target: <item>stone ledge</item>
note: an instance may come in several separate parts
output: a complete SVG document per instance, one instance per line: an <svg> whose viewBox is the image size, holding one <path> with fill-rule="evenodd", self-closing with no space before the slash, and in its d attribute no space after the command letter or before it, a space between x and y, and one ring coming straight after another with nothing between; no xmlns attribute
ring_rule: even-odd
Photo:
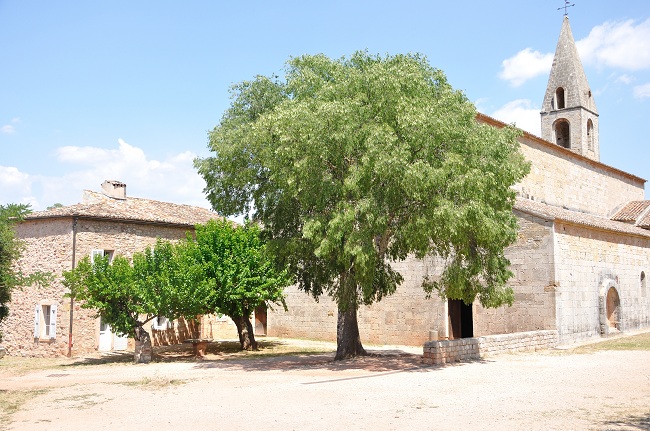
<svg viewBox="0 0 650 431"><path fill-rule="evenodd" d="M452 340L439 340L426 342L423 347L423 362L429 364L441 364L479 359L488 355L543 350L556 347L558 340L558 330L543 330L508 334L504 334Z"/></svg>

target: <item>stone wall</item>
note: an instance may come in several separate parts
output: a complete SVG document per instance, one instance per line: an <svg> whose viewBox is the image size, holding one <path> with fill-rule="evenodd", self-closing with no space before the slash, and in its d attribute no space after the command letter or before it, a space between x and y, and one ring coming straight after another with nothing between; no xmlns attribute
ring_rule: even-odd
<svg viewBox="0 0 650 431"><path fill-rule="evenodd" d="M3 333L3 345L11 356L58 356L68 354L71 301L63 296L68 292L61 282L63 271L71 269L73 260L73 217L27 220L16 227L17 237L25 242L26 248L17 264L19 269L28 274L37 270L49 272L54 275L54 281L47 287L28 286L14 290L9 314L0 325L0 329ZM82 219L77 221L77 232L74 253L77 262L96 249L113 251L115 255L123 255L128 257L154 243L158 237L171 240L183 238L188 228L170 226ZM73 345L71 354L76 355L94 351L98 348L99 322L94 311L81 308L76 302L73 306L72 319ZM44 304L57 305L56 322L56 333L54 338L34 337L34 326L35 306Z"/></svg>
<svg viewBox="0 0 650 431"><path fill-rule="evenodd" d="M521 143L520 148L526 159L532 162L530 174L514 187L521 196L537 201L578 211L609 217L623 205L631 200L644 200L644 180L573 153L560 147L527 135L519 139Z"/></svg>
<svg viewBox="0 0 650 431"><path fill-rule="evenodd" d="M515 293L515 302L511 307L505 306L494 309L484 309L477 301L473 307L474 336L530 331L555 328L555 298L552 227L552 222L518 212L520 229L517 240L507 251L514 277L509 282ZM395 294L369 306L359 308L358 319L362 342L376 344L420 345L429 340L429 332L436 329L442 338L447 336L446 305L435 293L428 300L421 286L424 276L436 277L441 271L441 261L430 258L424 260L410 259L394 264L394 268L404 276L404 281ZM329 297L321 297L318 302L294 286L285 290L288 312L281 309L269 311L268 330L270 336L308 338L336 341L337 308Z"/></svg>
<svg viewBox="0 0 650 431"><path fill-rule="evenodd" d="M429 331L437 329L444 324L444 303L437 297L427 299L421 285L424 275L436 273L433 259L418 260L411 257L406 260L395 264L394 268L402 274L404 281L395 294L384 298L379 303L359 308L358 319L362 342L372 344L393 344L420 345L429 339ZM336 341L337 310L335 303L327 296L320 297L318 303L309 295L293 286L285 290L288 309L286 313L280 306L268 311L267 332L269 336L305 338Z"/></svg>
<svg viewBox="0 0 650 431"><path fill-rule="evenodd" d="M557 275L558 282L557 293L557 317L560 344L569 344L601 336L603 296L608 285L617 288L621 303L620 321L618 329L622 331L650 327L650 293L648 284L643 288L641 280L641 273L650 274L650 238L619 234L568 224L556 222L555 229L555 239Z"/></svg>
<svg viewBox="0 0 650 431"><path fill-rule="evenodd" d="M518 333L504 334L452 340L434 340L425 343L423 349L423 362L429 364L443 364L447 363L474 360L488 356L507 353L544 350L556 347L558 335L556 330L543 330Z"/></svg>
<svg viewBox="0 0 650 431"><path fill-rule="evenodd" d="M513 305L486 309L477 304L474 307L474 336L555 329L555 272L553 254L552 222L518 211L514 211L518 218L519 229L516 241L506 249L506 256L511 262L510 269L514 274L507 284L513 288L515 297Z"/></svg>

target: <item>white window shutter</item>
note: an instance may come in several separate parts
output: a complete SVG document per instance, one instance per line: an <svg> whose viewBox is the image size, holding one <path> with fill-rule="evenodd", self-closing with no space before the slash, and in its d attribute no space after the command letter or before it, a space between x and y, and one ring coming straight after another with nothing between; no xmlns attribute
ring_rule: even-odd
<svg viewBox="0 0 650 431"><path fill-rule="evenodd" d="M34 338L40 338L40 318L41 306L38 304L35 305L34 326Z"/></svg>
<svg viewBox="0 0 650 431"><path fill-rule="evenodd" d="M56 337L56 324L57 312L58 304L52 304L50 307L50 328L49 335L50 333L50 338L53 339Z"/></svg>

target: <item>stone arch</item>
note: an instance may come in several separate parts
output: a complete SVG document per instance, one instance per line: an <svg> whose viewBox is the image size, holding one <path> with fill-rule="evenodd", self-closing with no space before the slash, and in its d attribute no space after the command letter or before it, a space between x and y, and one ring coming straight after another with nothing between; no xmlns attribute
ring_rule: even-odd
<svg viewBox="0 0 650 431"><path fill-rule="evenodd" d="M555 138L555 143L560 146L569 149L571 148L570 129L570 124L567 119L562 118L554 122L553 127Z"/></svg>
<svg viewBox="0 0 650 431"><path fill-rule="evenodd" d="M605 281L601 286L599 298L600 329L601 335L607 335L620 332L621 328L621 305L619 291L617 283L613 280L610 279Z"/></svg>

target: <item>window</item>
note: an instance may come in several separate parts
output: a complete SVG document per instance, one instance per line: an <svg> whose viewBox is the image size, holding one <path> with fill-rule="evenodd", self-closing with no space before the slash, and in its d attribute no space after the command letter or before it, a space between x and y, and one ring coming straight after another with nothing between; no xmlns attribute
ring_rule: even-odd
<svg viewBox="0 0 650 431"><path fill-rule="evenodd" d="M640 275L640 279L641 295L643 296L647 296L648 290L647 292L647 287L646 276L644 271L642 271Z"/></svg>
<svg viewBox="0 0 650 431"><path fill-rule="evenodd" d="M565 107L565 93L563 88L559 87L556 91L557 109L564 109Z"/></svg>
<svg viewBox="0 0 650 431"><path fill-rule="evenodd" d="M593 140L593 123L591 119L588 119L587 124L587 135L588 147L589 151L594 149Z"/></svg>
<svg viewBox="0 0 650 431"><path fill-rule="evenodd" d="M34 329L34 338L41 340L50 340L56 338L56 330L57 304L53 303L46 304L35 304Z"/></svg>
<svg viewBox="0 0 650 431"><path fill-rule="evenodd" d="M171 328L171 323L168 318L167 318L163 316L158 316L153 319L152 325L152 329L159 330L166 330L170 328Z"/></svg>
<svg viewBox="0 0 650 431"><path fill-rule="evenodd" d="M113 250L109 250L94 249L91 253L91 262L94 262L95 257L98 256L107 256L109 259L109 264L112 260L113 256Z"/></svg>

